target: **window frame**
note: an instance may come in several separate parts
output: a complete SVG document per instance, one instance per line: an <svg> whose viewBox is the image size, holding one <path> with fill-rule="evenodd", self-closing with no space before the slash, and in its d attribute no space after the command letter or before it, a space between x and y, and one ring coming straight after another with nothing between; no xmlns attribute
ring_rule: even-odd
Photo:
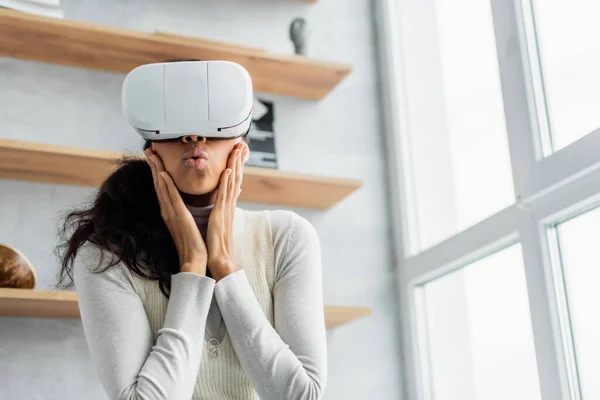
<svg viewBox="0 0 600 400"><path fill-rule="evenodd" d="M401 58L402 50L400 32L396 29L399 13L398 2L411 0L382 0L374 3L374 15L378 38L379 70L382 83L380 87L391 200L391 213L395 247L396 268L400 310L403 378L405 398L417 400L430 399L425 344L418 339L421 328L417 315L422 302L417 291L423 283L475 261L516 242L522 247L541 394L544 400L580 400L581 396L572 363L572 340L564 335L571 328L566 320L560 282L557 278L548 233L557 223L600 203L600 161L597 155L600 148L600 129L547 156L548 143L544 143L544 121L548 121L539 99L541 80L534 73L539 66L537 59L531 57L538 51L530 34L526 36L525 23L531 16L531 0L490 0L492 9L508 140L516 199L515 203L471 227L415 255L410 255L408 232L416 232L410 221L406 194L414 184L409 176L410 162L407 130L405 89Z"/></svg>

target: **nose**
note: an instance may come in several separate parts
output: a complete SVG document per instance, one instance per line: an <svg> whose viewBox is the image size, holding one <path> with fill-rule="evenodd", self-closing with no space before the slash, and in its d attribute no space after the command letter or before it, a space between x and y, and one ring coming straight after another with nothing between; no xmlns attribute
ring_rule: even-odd
<svg viewBox="0 0 600 400"><path fill-rule="evenodd" d="M181 139L183 143L198 142L206 143L206 137L204 137L196 135L186 135L181 137Z"/></svg>

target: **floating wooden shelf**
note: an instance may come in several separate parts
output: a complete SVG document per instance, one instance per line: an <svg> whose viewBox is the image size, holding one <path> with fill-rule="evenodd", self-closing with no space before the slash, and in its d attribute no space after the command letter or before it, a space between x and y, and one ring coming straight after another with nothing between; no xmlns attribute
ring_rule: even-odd
<svg viewBox="0 0 600 400"><path fill-rule="evenodd" d="M45 291L25 289L14 289L0 288L0 316L33 317L60 318L79 318L80 315L75 291ZM362 307L325 306L325 319L327 328L334 328L370 314L372 310Z"/></svg>
<svg viewBox="0 0 600 400"><path fill-rule="evenodd" d="M326 326L329 328L333 328L347 323L358 319L371 314L371 309L366 307L333 306L325 306L325 316Z"/></svg>
<svg viewBox="0 0 600 400"><path fill-rule="evenodd" d="M0 139L0 178L30 181L96 187L116 168L116 162L124 153L61 146L4 139ZM263 168L245 166L240 201L323 209L328 209L360 187L362 183L358 180L314 176Z"/></svg>
<svg viewBox="0 0 600 400"><path fill-rule="evenodd" d="M80 317L76 296L75 292L63 291L45 291L26 289L20 289L0 288L0 316L39 317L66 318L76 318Z"/></svg>
<svg viewBox="0 0 600 400"><path fill-rule="evenodd" d="M314 100L321 99L335 87L352 69L347 65L315 61L301 56L273 54L262 50L208 40L162 33L153 34L75 21L50 18L0 8L0 56L5 56L63 65L125 73L142 64L178 59L227 60L236 62L244 66L250 73L255 90Z"/></svg>

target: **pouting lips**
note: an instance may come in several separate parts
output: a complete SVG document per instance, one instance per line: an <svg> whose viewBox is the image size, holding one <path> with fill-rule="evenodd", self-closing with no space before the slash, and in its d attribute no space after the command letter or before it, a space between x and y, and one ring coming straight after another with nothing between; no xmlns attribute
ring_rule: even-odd
<svg viewBox="0 0 600 400"><path fill-rule="evenodd" d="M206 159L202 157L197 157L191 158L191 157L186 159L184 163L188 168L195 169L200 169L204 168L207 164L208 163L207 159Z"/></svg>
<svg viewBox="0 0 600 400"><path fill-rule="evenodd" d="M195 147L189 151L184 154L184 161L188 159L192 159L197 160L201 158L208 159L207 153L198 147Z"/></svg>

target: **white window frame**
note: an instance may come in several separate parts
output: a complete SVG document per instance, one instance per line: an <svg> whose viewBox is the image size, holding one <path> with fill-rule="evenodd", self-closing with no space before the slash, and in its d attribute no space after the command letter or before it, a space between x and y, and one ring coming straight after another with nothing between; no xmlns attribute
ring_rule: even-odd
<svg viewBox="0 0 600 400"><path fill-rule="evenodd" d="M522 246L542 400L581 400L572 354L572 340L569 336L568 314L564 308L564 288L557 277L551 242L548 238L549 228L565 219L600 204L600 128L555 153L548 154L547 131L547 117L544 106L540 102L541 81L535 73L541 68L537 63L535 43L522 27L532 21L530 0L486 0L491 2L508 138L516 197L516 203L473 226L411 257L406 232L416 232L407 215L407 200L404 195L412 186L406 173L409 166L406 122L400 34L396 28L398 17L397 2L418 0L379 0L374 2L380 61L382 107L392 201L392 219L397 265L403 358L402 375L406 400L431 400L424 345L418 339L423 330L417 317L419 304L418 289L423 283L470 263L516 242Z"/></svg>

